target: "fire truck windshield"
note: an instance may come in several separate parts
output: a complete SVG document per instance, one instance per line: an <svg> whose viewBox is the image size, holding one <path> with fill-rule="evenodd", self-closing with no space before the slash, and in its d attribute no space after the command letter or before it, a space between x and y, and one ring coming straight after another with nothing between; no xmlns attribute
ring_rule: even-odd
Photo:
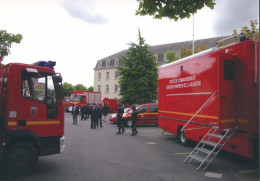
<svg viewBox="0 0 260 181"><path fill-rule="evenodd" d="M70 101L80 101L80 96L78 95L73 95L70 97Z"/></svg>
<svg viewBox="0 0 260 181"><path fill-rule="evenodd" d="M55 92L54 85L53 81L52 74L40 73L32 74L33 73L22 72L22 97L29 99L33 99L33 100L42 102L46 103L55 104L56 102Z"/></svg>

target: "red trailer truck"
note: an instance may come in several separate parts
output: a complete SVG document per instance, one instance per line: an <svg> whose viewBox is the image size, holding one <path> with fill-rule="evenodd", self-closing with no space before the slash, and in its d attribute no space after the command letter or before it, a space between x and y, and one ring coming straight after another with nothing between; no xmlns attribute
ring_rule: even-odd
<svg viewBox="0 0 260 181"><path fill-rule="evenodd" d="M118 104L118 100L116 99L111 99L104 97L106 98L102 98L104 99L100 102L102 105L107 104L107 105L109 108L109 112L111 113L115 113L117 110Z"/></svg>
<svg viewBox="0 0 260 181"><path fill-rule="evenodd" d="M70 96L70 100L68 102L69 106L66 107L66 111L71 111L72 109L73 104L77 104L78 107L81 108L83 104L91 104L95 103L96 105L101 102L101 92L85 91L73 91L72 95Z"/></svg>
<svg viewBox="0 0 260 181"><path fill-rule="evenodd" d="M20 175L28 172L32 170L37 162L39 156L50 155L60 153L64 150L64 109L62 103L62 79L60 74L56 73L53 68L54 62L45 63L41 62L31 65L12 63L4 66L0 68L0 157L1 171L3 170L8 173Z"/></svg>
<svg viewBox="0 0 260 181"><path fill-rule="evenodd" d="M258 154L259 129L259 42L251 41L243 41L220 48L216 47L172 63L162 66L159 70L159 97L158 101L159 107L159 127L166 131L176 135L180 142L185 143L187 139L194 140L198 142L204 138L209 129L213 127L220 136L224 131L232 129L233 134L227 143L223 147L224 150L250 158L252 158Z"/></svg>

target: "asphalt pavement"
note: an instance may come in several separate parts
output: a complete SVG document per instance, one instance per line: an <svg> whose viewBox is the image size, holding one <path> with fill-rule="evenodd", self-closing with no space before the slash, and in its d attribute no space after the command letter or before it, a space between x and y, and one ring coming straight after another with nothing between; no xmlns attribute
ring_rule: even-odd
<svg viewBox="0 0 260 181"><path fill-rule="evenodd" d="M78 116L78 125L72 125L72 117L70 113L65 113L65 141L66 145L65 150L62 154L40 157L37 167L33 173L27 176L23 176L16 178L12 178L0 177L0 180L51 181L151 181L204 181L219 180L228 181L232 180L241 181L254 181L259 180L259 172L258 168L253 161L236 155L225 152L221 152L206 170L196 170L196 163L192 163L184 164L183 161L195 146L194 142L187 146L180 145L176 140L176 136L166 133L162 134L162 130L156 126L141 126L137 127L139 132L137 136L131 136L130 128L126 128L125 134L116 135L117 129L116 125L108 122L103 122L103 128L99 127L95 130L90 128L90 120L80 121L80 116Z"/></svg>

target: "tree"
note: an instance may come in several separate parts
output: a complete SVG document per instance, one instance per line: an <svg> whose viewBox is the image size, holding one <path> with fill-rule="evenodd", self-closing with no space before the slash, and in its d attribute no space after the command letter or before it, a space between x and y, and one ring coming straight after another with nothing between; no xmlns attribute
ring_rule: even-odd
<svg viewBox="0 0 260 181"><path fill-rule="evenodd" d="M80 90L84 91L87 91L87 88L82 84L78 84L74 86L74 90L77 91L82 91Z"/></svg>
<svg viewBox="0 0 260 181"><path fill-rule="evenodd" d="M73 85L69 83L65 82L63 84L63 90L64 96L70 96L72 93L74 89Z"/></svg>
<svg viewBox="0 0 260 181"><path fill-rule="evenodd" d="M166 53L166 58L167 56L168 63L176 61L178 58L176 56L175 52L173 51L168 50Z"/></svg>
<svg viewBox="0 0 260 181"><path fill-rule="evenodd" d="M91 87L87 88L88 91L94 91L94 87L93 86L89 86Z"/></svg>
<svg viewBox="0 0 260 181"><path fill-rule="evenodd" d="M152 16L156 19L160 19L164 17L171 19L173 19L176 21L180 19L187 18L188 18L193 14L194 14L199 10L205 6L207 6L212 9L213 9L215 4L215 0L167 0L169 1L163 0L137 0L139 3L139 7L137 11L136 10L136 15L143 15L141 16L148 15Z"/></svg>
<svg viewBox="0 0 260 181"><path fill-rule="evenodd" d="M192 55L192 50L184 46L181 47L180 55L181 53L181 58L182 58Z"/></svg>
<svg viewBox="0 0 260 181"><path fill-rule="evenodd" d="M129 48L124 57L122 57L122 66L118 68L120 78L119 83L120 91L119 95L123 97L119 100L123 103L136 104L140 104L150 102L157 100L158 88L158 70L155 58L153 54L149 50L149 45L145 43L145 40L141 36L140 30L138 30L138 44L132 43L129 44Z"/></svg>
<svg viewBox="0 0 260 181"><path fill-rule="evenodd" d="M7 33L6 30L0 30L0 59L1 59L0 61L3 60L4 57L9 55L10 53L10 49L12 45L12 43L20 43L20 42L22 39L23 38L21 34L18 34L14 35L16 34Z"/></svg>
<svg viewBox="0 0 260 181"><path fill-rule="evenodd" d="M254 38L257 40L259 40L259 28L257 28L258 22L258 20L251 20L250 22L251 30L246 26L242 27L241 31L240 29L242 35L246 36L249 40L254 40ZM237 30L233 30L233 35L235 35L239 34L237 32ZM236 35L235 37L236 42L238 39L238 37Z"/></svg>

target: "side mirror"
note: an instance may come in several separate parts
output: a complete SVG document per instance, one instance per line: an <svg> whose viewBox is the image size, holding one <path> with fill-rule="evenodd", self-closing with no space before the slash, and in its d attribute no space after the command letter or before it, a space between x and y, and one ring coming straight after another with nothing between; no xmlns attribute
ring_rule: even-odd
<svg viewBox="0 0 260 181"><path fill-rule="evenodd" d="M60 76L55 76L53 77L55 84L63 83L62 82L62 77Z"/></svg>
<svg viewBox="0 0 260 181"><path fill-rule="evenodd" d="M55 87L55 92L56 98L63 98L63 88L61 84L57 84Z"/></svg>

